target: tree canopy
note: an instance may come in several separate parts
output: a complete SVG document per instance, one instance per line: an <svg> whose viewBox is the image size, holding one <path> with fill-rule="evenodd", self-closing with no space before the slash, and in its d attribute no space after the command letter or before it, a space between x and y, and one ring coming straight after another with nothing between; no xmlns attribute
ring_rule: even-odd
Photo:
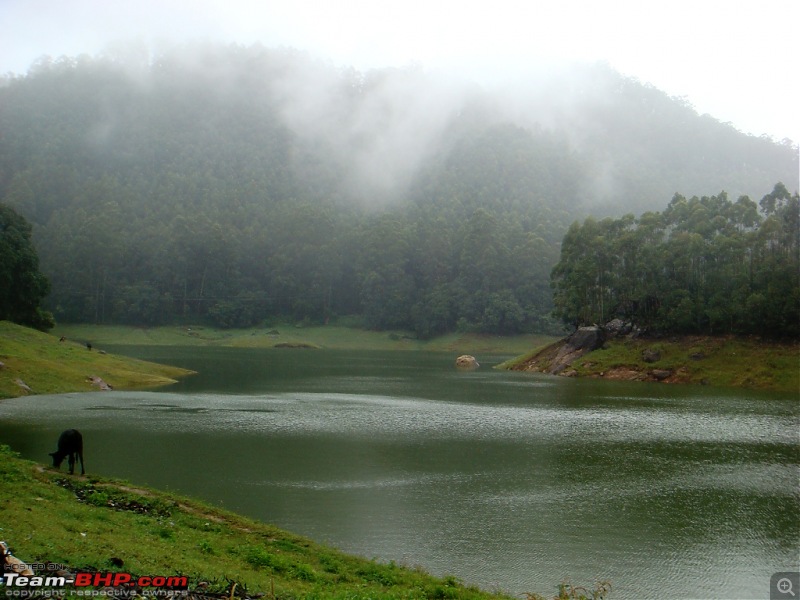
<svg viewBox="0 0 800 600"><path fill-rule="evenodd" d="M560 260L552 272L556 314L573 326L605 322L616 317L629 319L643 327L667 332L763 334L778 337L800 337L800 198L780 183L757 204L744 195L732 203L724 192L714 196L687 199L677 194L663 212L599 220L589 218L570 227L562 243Z"/></svg>
<svg viewBox="0 0 800 600"><path fill-rule="evenodd" d="M31 241L31 226L25 219L10 207L0 204L0 320L5 320L42 329L49 329L55 324L51 315L41 309L41 303L50 290L49 282L39 270L38 256Z"/></svg>

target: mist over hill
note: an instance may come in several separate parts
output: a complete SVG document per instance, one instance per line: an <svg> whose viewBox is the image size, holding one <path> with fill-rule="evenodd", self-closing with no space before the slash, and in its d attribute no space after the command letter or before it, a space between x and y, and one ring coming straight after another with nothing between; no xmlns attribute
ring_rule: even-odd
<svg viewBox="0 0 800 600"><path fill-rule="evenodd" d="M532 75L517 86L489 87L415 67L364 72L342 69L291 49L192 44L153 55L85 56L38 61L25 76L5 78L0 84L0 199L31 220L43 270L53 282L49 306L60 320L149 324L205 320L221 326L243 326L278 318L323 322L341 315L357 315L370 328L411 328L424 337L459 327L502 333L552 329L549 274L558 259L560 241L572 221L590 215L613 216L662 208L674 194L763 197L780 180L791 190L798 190L798 148L790 143L745 135L652 87L624 77L602 64Z"/></svg>

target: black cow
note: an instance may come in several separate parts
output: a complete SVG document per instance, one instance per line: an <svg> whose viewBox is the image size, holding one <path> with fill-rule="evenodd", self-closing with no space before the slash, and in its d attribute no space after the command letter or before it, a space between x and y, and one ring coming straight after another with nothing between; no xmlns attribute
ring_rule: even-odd
<svg viewBox="0 0 800 600"><path fill-rule="evenodd" d="M69 474L74 474L75 458L76 454L80 461L81 467L81 475L85 475L83 455L83 441L81 433L74 429L70 429L61 433L58 442L58 450L50 454L53 460L53 468L59 468L65 457L68 457Z"/></svg>

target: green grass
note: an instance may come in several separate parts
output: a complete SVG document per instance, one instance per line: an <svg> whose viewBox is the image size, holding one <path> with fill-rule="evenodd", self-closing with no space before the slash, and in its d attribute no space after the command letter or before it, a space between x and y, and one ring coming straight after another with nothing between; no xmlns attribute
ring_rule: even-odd
<svg viewBox="0 0 800 600"><path fill-rule="evenodd" d="M0 398L12 397L27 393L43 394L96 389L87 378L94 376L102 379L115 388L134 388L159 386L174 382L176 378L188 375L191 371L129 358L100 353L98 349L88 350L84 345L69 341L60 342L58 337L40 332L4 321L0 321L0 361L4 365L0 370ZM19 379L33 390L26 393L17 383Z"/></svg>
<svg viewBox="0 0 800 600"><path fill-rule="evenodd" d="M234 581L239 594L264 594L267 598L348 599L412 599L455 598L470 600L511 597L465 586L453 577L436 578L421 570L354 557L287 532L184 497L129 485L123 482L91 477L71 477L19 458L5 446L0 446L0 484L4 492L0 504L2 535L18 558L30 563L59 563L78 570L124 571L139 575L187 575L191 590L201 582L208 582L207 591L225 592L227 597Z"/></svg>
<svg viewBox="0 0 800 600"><path fill-rule="evenodd" d="M677 336L662 339L610 340L603 347L576 360L572 365L578 376L617 378L624 379L634 377L636 372L643 376L655 369L673 372L668 381L673 382L762 389L785 392L800 392L800 345L796 343L780 343L751 338L696 336ZM538 352L538 350L504 363L506 368L520 368ZM642 353L646 349L660 352L660 360L650 363L644 362Z"/></svg>
<svg viewBox="0 0 800 600"><path fill-rule="evenodd" d="M428 340L417 340L410 332L398 331L373 331L336 325L299 327L289 324L282 324L264 327L230 330L223 330L200 326L166 326L149 328L99 325L58 325L54 331L54 335L63 335L82 342L89 341L95 346L128 344L135 345L178 345L251 347L257 348L274 347L281 344L302 345L319 348L337 349L388 350L419 350L464 353L518 354L536 346L555 341L555 337L532 334L511 336L498 336L469 333L454 333Z"/></svg>
<svg viewBox="0 0 800 600"><path fill-rule="evenodd" d="M531 350L496 365L495 369L506 370L514 370L518 367L520 367L536 356L540 352L550 345L554 343L554 341L547 341Z"/></svg>

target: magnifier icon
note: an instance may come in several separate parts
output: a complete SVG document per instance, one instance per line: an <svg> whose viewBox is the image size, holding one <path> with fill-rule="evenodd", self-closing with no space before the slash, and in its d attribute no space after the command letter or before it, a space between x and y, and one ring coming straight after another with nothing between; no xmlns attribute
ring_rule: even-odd
<svg viewBox="0 0 800 600"><path fill-rule="evenodd" d="M777 590L782 594L788 594L795 598L796 595L793 590L792 581L787 578L782 578L777 581L776 586Z"/></svg>

